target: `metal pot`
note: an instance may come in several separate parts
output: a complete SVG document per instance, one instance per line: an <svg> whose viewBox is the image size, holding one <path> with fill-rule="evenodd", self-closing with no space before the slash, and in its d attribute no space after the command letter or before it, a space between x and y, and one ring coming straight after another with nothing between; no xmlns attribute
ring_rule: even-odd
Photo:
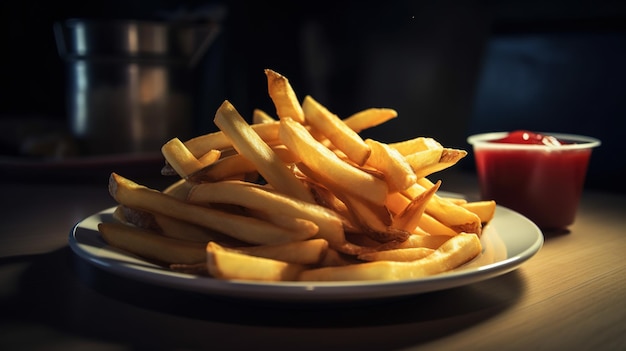
<svg viewBox="0 0 626 351"><path fill-rule="evenodd" d="M200 60L219 32L219 27L214 23L195 24L174 22L122 21L98 21L78 19L71 19L61 23L56 23L54 28L59 54L66 63L67 85L67 106L71 132L84 148L86 154L138 153L159 151L162 144L173 137L189 138L193 124L193 106L191 86L194 66Z"/></svg>

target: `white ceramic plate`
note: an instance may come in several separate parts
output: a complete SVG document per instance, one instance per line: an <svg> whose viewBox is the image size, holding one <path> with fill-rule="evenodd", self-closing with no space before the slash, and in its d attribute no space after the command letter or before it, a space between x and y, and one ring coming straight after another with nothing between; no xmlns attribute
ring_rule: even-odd
<svg viewBox="0 0 626 351"><path fill-rule="evenodd" d="M240 281L228 281L173 272L111 247L106 244L97 230L98 223L112 221L113 208L102 211L83 220L74 227L69 236L69 246L84 261L117 275L156 285L193 292L254 300L304 302L353 301L405 296L446 289L474 283L498 276L514 270L537 253L543 245L543 235L539 228L525 217L509 209L498 206L493 220L484 229L482 237L483 253L472 261L454 271L424 278L397 281L355 282L287 282L275 283Z"/></svg>

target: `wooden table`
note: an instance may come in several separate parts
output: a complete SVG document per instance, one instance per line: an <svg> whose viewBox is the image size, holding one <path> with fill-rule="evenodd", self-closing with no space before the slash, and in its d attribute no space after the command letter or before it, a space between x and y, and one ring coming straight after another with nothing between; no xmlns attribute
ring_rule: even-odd
<svg viewBox="0 0 626 351"><path fill-rule="evenodd" d="M114 204L106 190L106 181L91 183L21 183L13 179L0 183L2 218L0 228L0 349L77 349L118 350L135 348L157 350L186 349L359 350L569 350L626 350L626 196L588 191L584 193L577 220L568 233L546 233L544 246L539 253L514 271L493 279L461 287L398 299L351 305L285 305L212 298L205 295L158 287L112 275L77 259L67 245L69 231L77 221ZM442 189L477 196L477 184L473 175L460 173L445 177ZM149 179L142 182L156 187L161 180Z"/></svg>

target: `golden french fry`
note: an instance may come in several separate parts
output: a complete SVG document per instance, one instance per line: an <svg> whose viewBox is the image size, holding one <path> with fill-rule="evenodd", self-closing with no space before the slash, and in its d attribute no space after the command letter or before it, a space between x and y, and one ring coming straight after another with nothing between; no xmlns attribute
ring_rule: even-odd
<svg viewBox="0 0 626 351"><path fill-rule="evenodd" d="M442 155L440 160L439 163L448 165L448 167L455 164L461 159L467 155L467 151L458 149L447 148L443 148Z"/></svg>
<svg viewBox="0 0 626 351"><path fill-rule="evenodd" d="M219 203L228 203L291 217L305 219L315 223L319 229L315 237L327 240L332 247L339 250L344 250L346 241L344 233L342 220L335 212L319 205L296 199L271 190L259 185L246 182L232 181L221 181L223 182L198 184L190 192L188 201L196 204Z"/></svg>
<svg viewBox="0 0 626 351"><path fill-rule="evenodd" d="M369 108L358 112L344 119L343 122L351 129L358 133L366 129L377 126L397 117L397 111L389 108Z"/></svg>
<svg viewBox="0 0 626 351"><path fill-rule="evenodd" d="M220 150L213 149L198 158L198 161L202 167L205 167L219 160L222 155L222 151ZM227 148L225 151L229 151Z"/></svg>
<svg viewBox="0 0 626 351"><path fill-rule="evenodd" d="M392 226L392 218L390 213L384 204L375 204L364 199L345 192L333 184L326 184L326 188L338 199L345 205L345 212L342 212L350 224L350 229L361 232L371 238L379 242L398 241L405 240L410 233ZM319 174L305 165L299 163L298 168L303 171L314 181L318 183L324 178Z"/></svg>
<svg viewBox="0 0 626 351"><path fill-rule="evenodd" d="M329 248L328 242L323 239L312 239L303 241L274 245L267 245L247 246L228 248L223 248L228 251L242 253L252 256L268 258L289 263L308 265L312 265L320 263L324 258Z"/></svg>
<svg viewBox="0 0 626 351"><path fill-rule="evenodd" d="M323 267L342 266L346 265L351 264L361 263L363 261L357 260L355 256L346 254L333 249L329 248L326 254L323 258L322 261L317 264L316 267Z"/></svg>
<svg viewBox="0 0 626 351"><path fill-rule="evenodd" d="M311 237L310 233L294 232L290 231L265 221L192 204L162 193L158 191L138 184L112 172L109 184L109 192L118 203L150 212L166 215L215 230L247 243L254 244L272 244L303 240Z"/></svg>
<svg viewBox="0 0 626 351"><path fill-rule="evenodd" d="M202 262L207 258L204 251L205 243L192 242L165 237L151 230L131 226L119 223L98 223L98 230L106 242L110 245L147 259L157 261L162 264L179 263L184 263L188 264Z"/></svg>
<svg viewBox="0 0 626 351"><path fill-rule="evenodd" d="M347 157L358 165L364 165L371 153L370 146L353 130L347 125L336 115L332 113L325 107L315 100L310 96L306 96L302 104L302 108L305 115L306 123L322 133L332 144L344 153Z"/></svg>
<svg viewBox="0 0 626 351"><path fill-rule="evenodd" d="M432 138L420 136L415 138L389 144L389 146L395 149L405 156L422 151L441 149L443 149L443 147L439 142Z"/></svg>
<svg viewBox="0 0 626 351"><path fill-rule="evenodd" d="M482 224L480 218L474 213L462 207L435 194L427 204L425 213L433 217L446 226L457 232L464 232L481 234ZM416 184L402 193L411 199L434 185L431 181L426 178L420 178Z"/></svg>
<svg viewBox="0 0 626 351"><path fill-rule="evenodd" d="M271 123L276 122L276 119L275 119L263 110L257 108L253 110L252 119L252 124Z"/></svg>
<svg viewBox="0 0 626 351"><path fill-rule="evenodd" d="M383 204L387 195L388 187L384 180L382 180L351 165L342 160L333 152L313 138L307 130L300 124L291 119L287 118L281 120L281 126L279 130L279 136L284 145L300 158L302 163L323 177L323 183L333 184L334 186L358 197L362 197L376 204Z"/></svg>
<svg viewBox="0 0 626 351"><path fill-rule="evenodd" d="M427 169L433 165L438 164L442 154L443 149L428 149L415 152L404 156L407 163L409 163L417 178L422 178L424 173L427 173L423 169Z"/></svg>
<svg viewBox="0 0 626 351"><path fill-rule="evenodd" d="M156 230L159 228L157 223L153 214L145 211L119 204L115 209L113 213L113 218L118 222L142 228Z"/></svg>
<svg viewBox="0 0 626 351"><path fill-rule="evenodd" d="M258 173L257 168L255 164L247 158L239 154L236 154L224 157L210 165L188 176L188 180L196 183L209 182L213 182L231 179L237 179L244 174ZM271 147L276 154L284 163L289 164L300 160L283 145L277 145Z"/></svg>
<svg viewBox="0 0 626 351"><path fill-rule="evenodd" d="M346 236L349 241L355 244L369 248L365 252L378 251L380 250L380 247L390 243L398 243L403 242L407 239L394 240L388 241L381 241L377 240L371 236L366 234L362 229L356 227L352 228L346 228ZM363 252L357 254L362 254Z"/></svg>
<svg viewBox="0 0 626 351"><path fill-rule="evenodd" d="M370 146L371 154L367 160L366 165L370 166L382 172L389 187L389 192L394 192L406 189L412 185L417 181L417 177L410 165L398 151L389 147L388 145L372 139L366 139L365 143Z"/></svg>
<svg viewBox="0 0 626 351"><path fill-rule="evenodd" d="M367 236L379 242L400 241L406 240L410 233L402 228L392 227L392 219L388 210L384 205L377 205L366 202L359 198L354 197L348 194L345 194L339 197L346 203L357 223L358 228Z"/></svg>
<svg viewBox="0 0 626 351"><path fill-rule="evenodd" d="M366 261L385 261L408 262L413 261L424 258L435 251L435 249L428 248L422 247L416 247L414 248L402 248L379 251L364 253L357 256L358 259Z"/></svg>
<svg viewBox="0 0 626 351"><path fill-rule="evenodd" d="M459 229L450 227L432 216L428 213L423 213L418 224L418 228L432 235L449 236L453 236L458 235Z"/></svg>
<svg viewBox="0 0 626 351"><path fill-rule="evenodd" d="M296 217L292 217L273 211L269 211L254 209L248 210L245 212L252 217L261 219L273 223L278 226L295 232L302 232L309 233L313 236L319 233L319 228L317 224L310 220Z"/></svg>
<svg viewBox="0 0 626 351"><path fill-rule="evenodd" d="M282 261L239 253L227 250L215 242L211 242L206 245L206 254L207 268L210 275L219 279L242 280L267 281L291 281L296 280L301 271L306 267L300 264L289 263Z"/></svg>
<svg viewBox="0 0 626 351"><path fill-rule="evenodd" d="M276 108L276 112L280 120L281 118L289 117L300 123L305 123L305 116L302 108L293 88L286 77L270 69L265 69L265 73L267 80L269 94Z"/></svg>
<svg viewBox="0 0 626 351"><path fill-rule="evenodd" d="M484 200L480 201L474 201L462 203L459 205L476 214L480 219L482 223L486 223L490 222L493 218L495 214L496 206L496 202L493 200Z"/></svg>
<svg viewBox="0 0 626 351"><path fill-rule="evenodd" d="M189 241L204 243L211 241L218 241L232 246L245 244L243 242L234 239L226 235L195 224L172 217L161 214L154 214L154 219L162 235L172 238Z"/></svg>
<svg viewBox="0 0 626 351"><path fill-rule="evenodd" d="M394 242L384 243L377 247L377 251L382 251L387 250L409 248L426 248L435 249L439 248L442 244L449 240L451 236L447 235L432 235L425 233L419 234L411 234L407 240L400 242Z"/></svg>
<svg viewBox="0 0 626 351"><path fill-rule="evenodd" d="M162 146L161 151L169 165L183 178L188 174L192 173L203 167L202 166L197 159L178 138L173 138Z"/></svg>
<svg viewBox="0 0 626 351"><path fill-rule="evenodd" d="M316 200L316 203L337 213L340 217L344 218L349 216L349 211L345 203L344 203L327 187L323 185L311 177L302 174L300 168L304 166L300 162L294 168L294 172L299 175L305 183L313 195Z"/></svg>
<svg viewBox="0 0 626 351"><path fill-rule="evenodd" d="M161 151L167 162L176 172L182 178L187 178L188 175L192 174L216 161L220 158L221 152L218 150L211 150L201 157L199 161L184 144L184 143L177 138L173 138L162 146Z"/></svg>
<svg viewBox="0 0 626 351"><path fill-rule="evenodd" d="M176 198L180 200L186 200L188 193L194 184L190 182L185 179L180 179L166 188L162 191L164 194L169 195Z"/></svg>
<svg viewBox="0 0 626 351"><path fill-rule="evenodd" d="M443 170L452 166L457 163L460 159L464 158L468 153L464 150L460 150L447 148L441 149L441 155L438 161L434 163L426 165L427 164L422 164L420 168L414 162L412 166L418 178L423 178L433 173ZM412 155L408 155L407 158L408 158Z"/></svg>
<svg viewBox="0 0 626 351"><path fill-rule="evenodd" d="M378 261L334 267L326 267L306 270L301 273L298 279L302 281L361 281L365 280L376 281L389 281L405 279L415 279L445 272L457 268L473 259L481 253L482 248L479 237L475 234L461 233L451 238L429 255L419 260L408 262Z"/></svg>
<svg viewBox="0 0 626 351"><path fill-rule="evenodd" d="M464 198L457 197L451 196L442 196L442 198L453 203L457 205L463 205L469 202Z"/></svg>
<svg viewBox="0 0 626 351"><path fill-rule="evenodd" d="M200 158L203 155L212 150L223 150L232 148L232 141L221 131L217 131L195 137L184 142L185 145L188 149L196 158ZM251 127L258 135L262 139L269 145L274 145L279 141L278 137L279 121L274 121L276 122L252 124Z"/></svg>
<svg viewBox="0 0 626 351"><path fill-rule="evenodd" d="M409 204L405 207L403 211L394 216L392 226L396 228L410 232L414 230L419 224L422 216L426 208L427 204L435 193L439 188L442 181L438 181L435 185L412 199Z"/></svg>
<svg viewBox="0 0 626 351"><path fill-rule="evenodd" d="M188 179L196 183L213 182L235 178L238 179L241 175L256 172L258 172L256 166L252 162L242 155L238 154L234 154L220 159L213 164L189 176Z"/></svg>
<svg viewBox="0 0 626 351"><path fill-rule="evenodd" d="M452 236L457 235L457 231L447 226L438 220L434 218L428 213L425 212L420 216L418 225L420 229L433 235L441 235ZM421 194L427 190L423 188L423 191L414 191L414 196L409 194L403 194L398 192L389 194L385 203L388 209L396 216L404 211L411 202L413 198ZM432 198L428 201L432 201Z"/></svg>
<svg viewBox="0 0 626 351"><path fill-rule="evenodd" d="M125 214L124 211L127 207L122 205L117 205L114 210L112 214L112 217L115 221L126 224L131 224L131 222L127 219Z"/></svg>
<svg viewBox="0 0 626 351"><path fill-rule="evenodd" d="M307 202L314 203L312 195L307 188L293 173L274 151L266 144L246 121L241 116L231 103L226 100L218 109L214 120L216 124L228 137L239 154L243 155L255 165L259 173L263 176L266 181L276 189L286 194Z"/></svg>

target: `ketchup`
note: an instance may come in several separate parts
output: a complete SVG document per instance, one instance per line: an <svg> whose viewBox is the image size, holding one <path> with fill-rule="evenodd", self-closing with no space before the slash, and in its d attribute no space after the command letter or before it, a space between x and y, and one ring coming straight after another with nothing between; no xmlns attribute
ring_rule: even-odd
<svg viewBox="0 0 626 351"><path fill-rule="evenodd" d="M543 229L562 229L573 223L581 194L592 147L586 148L567 147L572 146L572 142L560 140L556 137L523 130L517 130L500 139L492 140L482 145L474 144L475 160L480 181L481 195L484 199L493 199L501 205L522 213ZM519 144L520 148L514 145L499 148L495 144ZM520 147L525 144L529 147Z"/></svg>
<svg viewBox="0 0 626 351"><path fill-rule="evenodd" d="M519 130L509 133L506 137L499 139L491 141L493 142L515 144L543 145L552 146L560 146L566 143L561 141L556 137L533 132L528 131L524 130Z"/></svg>

